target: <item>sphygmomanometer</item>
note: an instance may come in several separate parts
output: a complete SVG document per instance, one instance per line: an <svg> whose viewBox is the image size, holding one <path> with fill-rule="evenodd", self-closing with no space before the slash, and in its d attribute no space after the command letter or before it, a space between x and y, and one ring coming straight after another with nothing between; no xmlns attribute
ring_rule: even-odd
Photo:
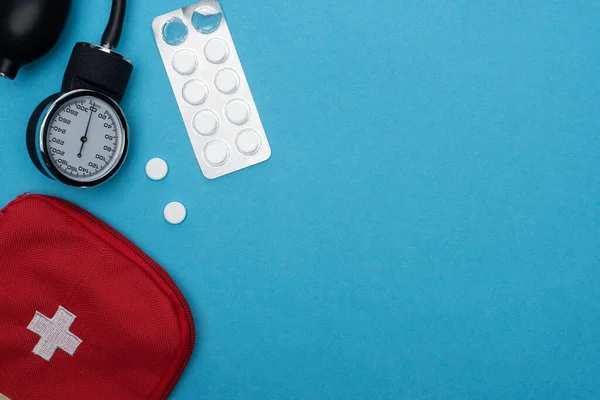
<svg viewBox="0 0 600 400"><path fill-rule="evenodd" d="M120 40L126 9L126 0L113 0L109 21L100 44L79 43L75 45L64 75L60 92L51 95L42 101L32 114L27 129L27 145L29 154L36 167L45 175L68 185L80 187L92 187L104 182L116 173L126 157L129 141L128 123L119 104L126 90L133 68L131 61L114 51ZM64 27L70 7L70 0L4 0L0 6L0 75L13 80L21 66L35 60L48 52L58 39Z"/></svg>

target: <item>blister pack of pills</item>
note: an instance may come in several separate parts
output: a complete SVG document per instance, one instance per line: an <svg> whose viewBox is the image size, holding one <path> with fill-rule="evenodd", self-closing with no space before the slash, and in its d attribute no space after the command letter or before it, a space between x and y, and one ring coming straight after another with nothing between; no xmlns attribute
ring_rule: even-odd
<svg viewBox="0 0 600 400"><path fill-rule="evenodd" d="M272 153L263 126L220 4L217 0L204 0L197 3L157 17L153 22L154 35L198 162L205 177L213 179L267 160Z"/></svg>

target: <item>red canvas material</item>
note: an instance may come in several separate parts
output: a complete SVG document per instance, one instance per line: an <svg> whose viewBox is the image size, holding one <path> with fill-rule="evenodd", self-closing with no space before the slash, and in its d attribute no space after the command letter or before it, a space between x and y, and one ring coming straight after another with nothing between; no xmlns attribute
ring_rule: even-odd
<svg viewBox="0 0 600 400"><path fill-rule="evenodd" d="M0 211L0 400L5 396L12 400L129 399L166 399L178 381L191 355L194 344L194 326L191 312L182 294L164 270L124 237L94 216L64 200L38 195L24 195Z"/></svg>

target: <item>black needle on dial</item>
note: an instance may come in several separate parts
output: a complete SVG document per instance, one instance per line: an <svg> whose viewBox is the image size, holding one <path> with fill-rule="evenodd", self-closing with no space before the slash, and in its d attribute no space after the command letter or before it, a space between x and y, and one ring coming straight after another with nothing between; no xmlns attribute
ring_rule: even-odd
<svg viewBox="0 0 600 400"><path fill-rule="evenodd" d="M90 107L90 117L89 117L84 136L80 138L82 143L79 153L77 155L78 159L82 157L82 151L84 146L87 141L87 137L91 121L93 114L93 107Z"/></svg>

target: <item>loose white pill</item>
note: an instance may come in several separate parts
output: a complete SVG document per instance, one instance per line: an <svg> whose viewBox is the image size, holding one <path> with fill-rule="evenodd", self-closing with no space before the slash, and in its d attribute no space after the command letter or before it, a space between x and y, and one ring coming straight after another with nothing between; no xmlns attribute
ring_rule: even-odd
<svg viewBox="0 0 600 400"><path fill-rule="evenodd" d="M182 223L186 217L187 212L185 206L178 202L172 202L167 204L164 210L164 219L171 224L176 225Z"/></svg>
<svg viewBox="0 0 600 400"><path fill-rule="evenodd" d="M215 78L215 85L218 90L222 93L227 94L231 94L237 91L240 82L238 73L231 69L227 68L218 72Z"/></svg>
<svg viewBox="0 0 600 400"><path fill-rule="evenodd" d="M168 172L168 165L163 159L159 158L153 158L147 162L146 167L146 173L149 178L153 180L157 181L161 180L165 178Z"/></svg>
<svg viewBox="0 0 600 400"><path fill-rule="evenodd" d="M196 70L198 62L196 55L190 50L185 49L183 50L179 50L173 57L172 62L172 66L175 71L182 75L188 75L192 74Z"/></svg>
<svg viewBox="0 0 600 400"><path fill-rule="evenodd" d="M191 105L199 105L203 104L206 100L209 94L209 90L206 84L199 80L192 80L187 82L184 86L182 90L182 96L187 103Z"/></svg>
<svg viewBox="0 0 600 400"><path fill-rule="evenodd" d="M212 111L208 110L202 110L195 115L193 121L193 126L196 131L200 134L204 136L209 136L213 134L218 130L219 124L218 118Z"/></svg>
<svg viewBox="0 0 600 400"><path fill-rule="evenodd" d="M237 148L242 154L247 155L252 155L256 153L260 149L261 143L260 137L257 132L251 129L247 129L240 132L237 136L235 142Z"/></svg>
<svg viewBox="0 0 600 400"><path fill-rule="evenodd" d="M204 151L204 155L208 163L214 166L219 166L224 164L228 160L229 156L229 150L227 146L224 142L218 140L214 140L206 144Z"/></svg>
<svg viewBox="0 0 600 400"><path fill-rule="evenodd" d="M229 56L229 48L227 44L224 40L218 38L214 38L207 42L204 48L204 54L207 60L213 64L221 64L225 62Z"/></svg>
<svg viewBox="0 0 600 400"><path fill-rule="evenodd" d="M226 107L225 112L228 120L234 124L238 125L242 125L249 121L250 115L250 107L245 101L240 99L237 99L230 102Z"/></svg>

